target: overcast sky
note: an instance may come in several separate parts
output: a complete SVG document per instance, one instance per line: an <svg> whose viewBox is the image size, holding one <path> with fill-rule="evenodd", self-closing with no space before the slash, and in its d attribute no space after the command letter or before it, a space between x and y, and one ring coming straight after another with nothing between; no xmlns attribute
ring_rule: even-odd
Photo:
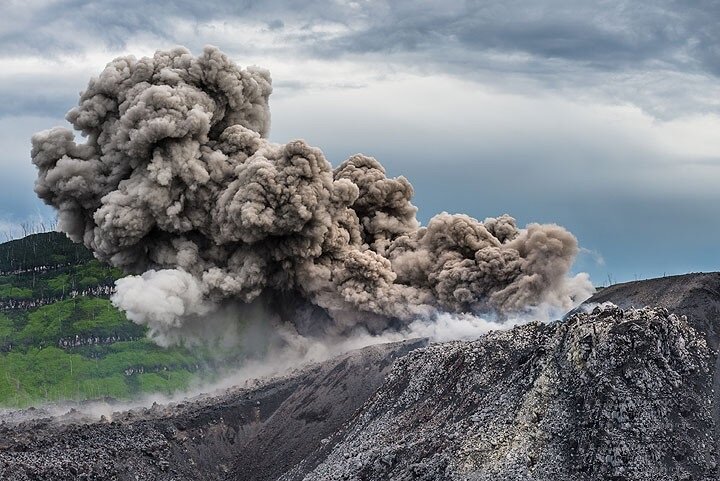
<svg viewBox="0 0 720 481"><path fill-rule="evenodd" d="M1 0L0 5L0 139L3 174L0 178L0 231L36 217L53 217L31 191L35 174L29 159L30 137L35 131L66 124L64 115L87 84L115 56L130 54L140 57L179 44L199 53L205 44L218 45L241 66L260 65L271 69L273 80L271 139L280 142L300 137L321 148L334 165L358 151L378 158L392 175L404 175L414 184L422 222L442 211L467 213L480 219L509 212L522 224L536 221L563 224L577 236L583 249L575 270L589 272L596 284L694 271L720 270L720 3L714 1L525 1L323 2L186 0L160 1Z"/></svg>

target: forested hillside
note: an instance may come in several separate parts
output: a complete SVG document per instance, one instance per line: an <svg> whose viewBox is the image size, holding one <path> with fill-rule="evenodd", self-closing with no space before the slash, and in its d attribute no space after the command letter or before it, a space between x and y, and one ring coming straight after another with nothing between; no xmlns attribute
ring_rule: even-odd
<svg viewBox="0 0 720 481"><path fill-rule="evenodd" d="M0 406L25 406L46 401L73 400L107 397L126 399L143 393L158 392L167 393L186 388L195 376L209 374L217 359L211 359L206 352L190 351L184 348L162 349L145 339L145 329L129 321L109 301L114 282L121 274L119 270L100 264L84 246L73 243L62 234L53 232L32 235L0 245Z"/></svg>

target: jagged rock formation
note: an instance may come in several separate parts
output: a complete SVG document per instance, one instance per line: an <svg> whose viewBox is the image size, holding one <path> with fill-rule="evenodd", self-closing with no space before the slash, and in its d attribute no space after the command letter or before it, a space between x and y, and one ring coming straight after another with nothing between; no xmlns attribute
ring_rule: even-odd
<svg viewBox="0 0 720 481"><path fill-rule="evenodd" d="M591 302L613 301L621 305L659 304L663 307L638 308L597 307L589 312L577 312L553 324L533 323L471 341L428 345L412 342L371 347L321 364L250 390L233 390L220 397L117 415L109 422L83 424L37 419L0 426L0 478L12 481L77 479L216 480L497 480L718 480L717 401L713 394L716 352L709 327L718 321L710 307L720 299L713 294L719 275L703 275L628 284L601 291Z"/></svg>
<svg viewBox="0 0 720 481"><path fill-rule="evenodd" d="M378 479L409 480L467 479L477 480L684 479L715 479L715 449L712 433L712 400L711 356L703 338L683 320L661 308L624 311L618 308L597 309L589 314L576 314L564 322L551 325L531 324L508 331L492 333L476 341L434 345L413 352L396 363L384 384L352 422L332 438L333 448L320 450L281 479L285 480Z"/></svg>

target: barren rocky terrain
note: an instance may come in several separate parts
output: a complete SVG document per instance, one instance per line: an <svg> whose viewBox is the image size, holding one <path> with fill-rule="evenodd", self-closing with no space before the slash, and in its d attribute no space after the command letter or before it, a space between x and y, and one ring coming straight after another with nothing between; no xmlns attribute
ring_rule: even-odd
<svg viewBox="0 0 720 481"><path fill-rule="evenodd" d="M716 350L720 342L720 272L709 272L665 277L618 284L602 289L586 302L586 304L610 302L624 308L649 306L653 305L665 307L673 312L686 315L690 324L696 329L707 336L708 344Z"/></svg>
<svg viewBox="0 0 720 481"><path fill-rule="evenodd" d="M493 332L474 341L437 344L413 341L369 347L263 383L252 389L238 389L181 403L117 413L110 419L91 421L76 413L54 418L39 410L0 417L0 479L13 481L83 479L110 480L378 480L463 480L571 480L718 479L718 402L715 395L720 295L720 273L671 277L623 284L603 289L581 309L552 324L531 323L506 331Z"/></svg>

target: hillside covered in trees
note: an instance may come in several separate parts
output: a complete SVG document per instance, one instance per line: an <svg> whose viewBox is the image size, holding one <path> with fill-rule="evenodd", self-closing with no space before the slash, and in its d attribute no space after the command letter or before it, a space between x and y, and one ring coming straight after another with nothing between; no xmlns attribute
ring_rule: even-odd
<svg viewBox="0 0 720 481"><path fill-rule="evenodd" d="M19 407L51 401L104 398L127 399L146 393L169 393L187 388L196 376L210 377L219 359L200 349L189 350L182 347L160 348L145 338L145 328L130 322L109 300L115 280L121 276L121 271L99 263L83 245L74 244L61 233L52 232L37 234L0 244L0 406Z"/></svg>

